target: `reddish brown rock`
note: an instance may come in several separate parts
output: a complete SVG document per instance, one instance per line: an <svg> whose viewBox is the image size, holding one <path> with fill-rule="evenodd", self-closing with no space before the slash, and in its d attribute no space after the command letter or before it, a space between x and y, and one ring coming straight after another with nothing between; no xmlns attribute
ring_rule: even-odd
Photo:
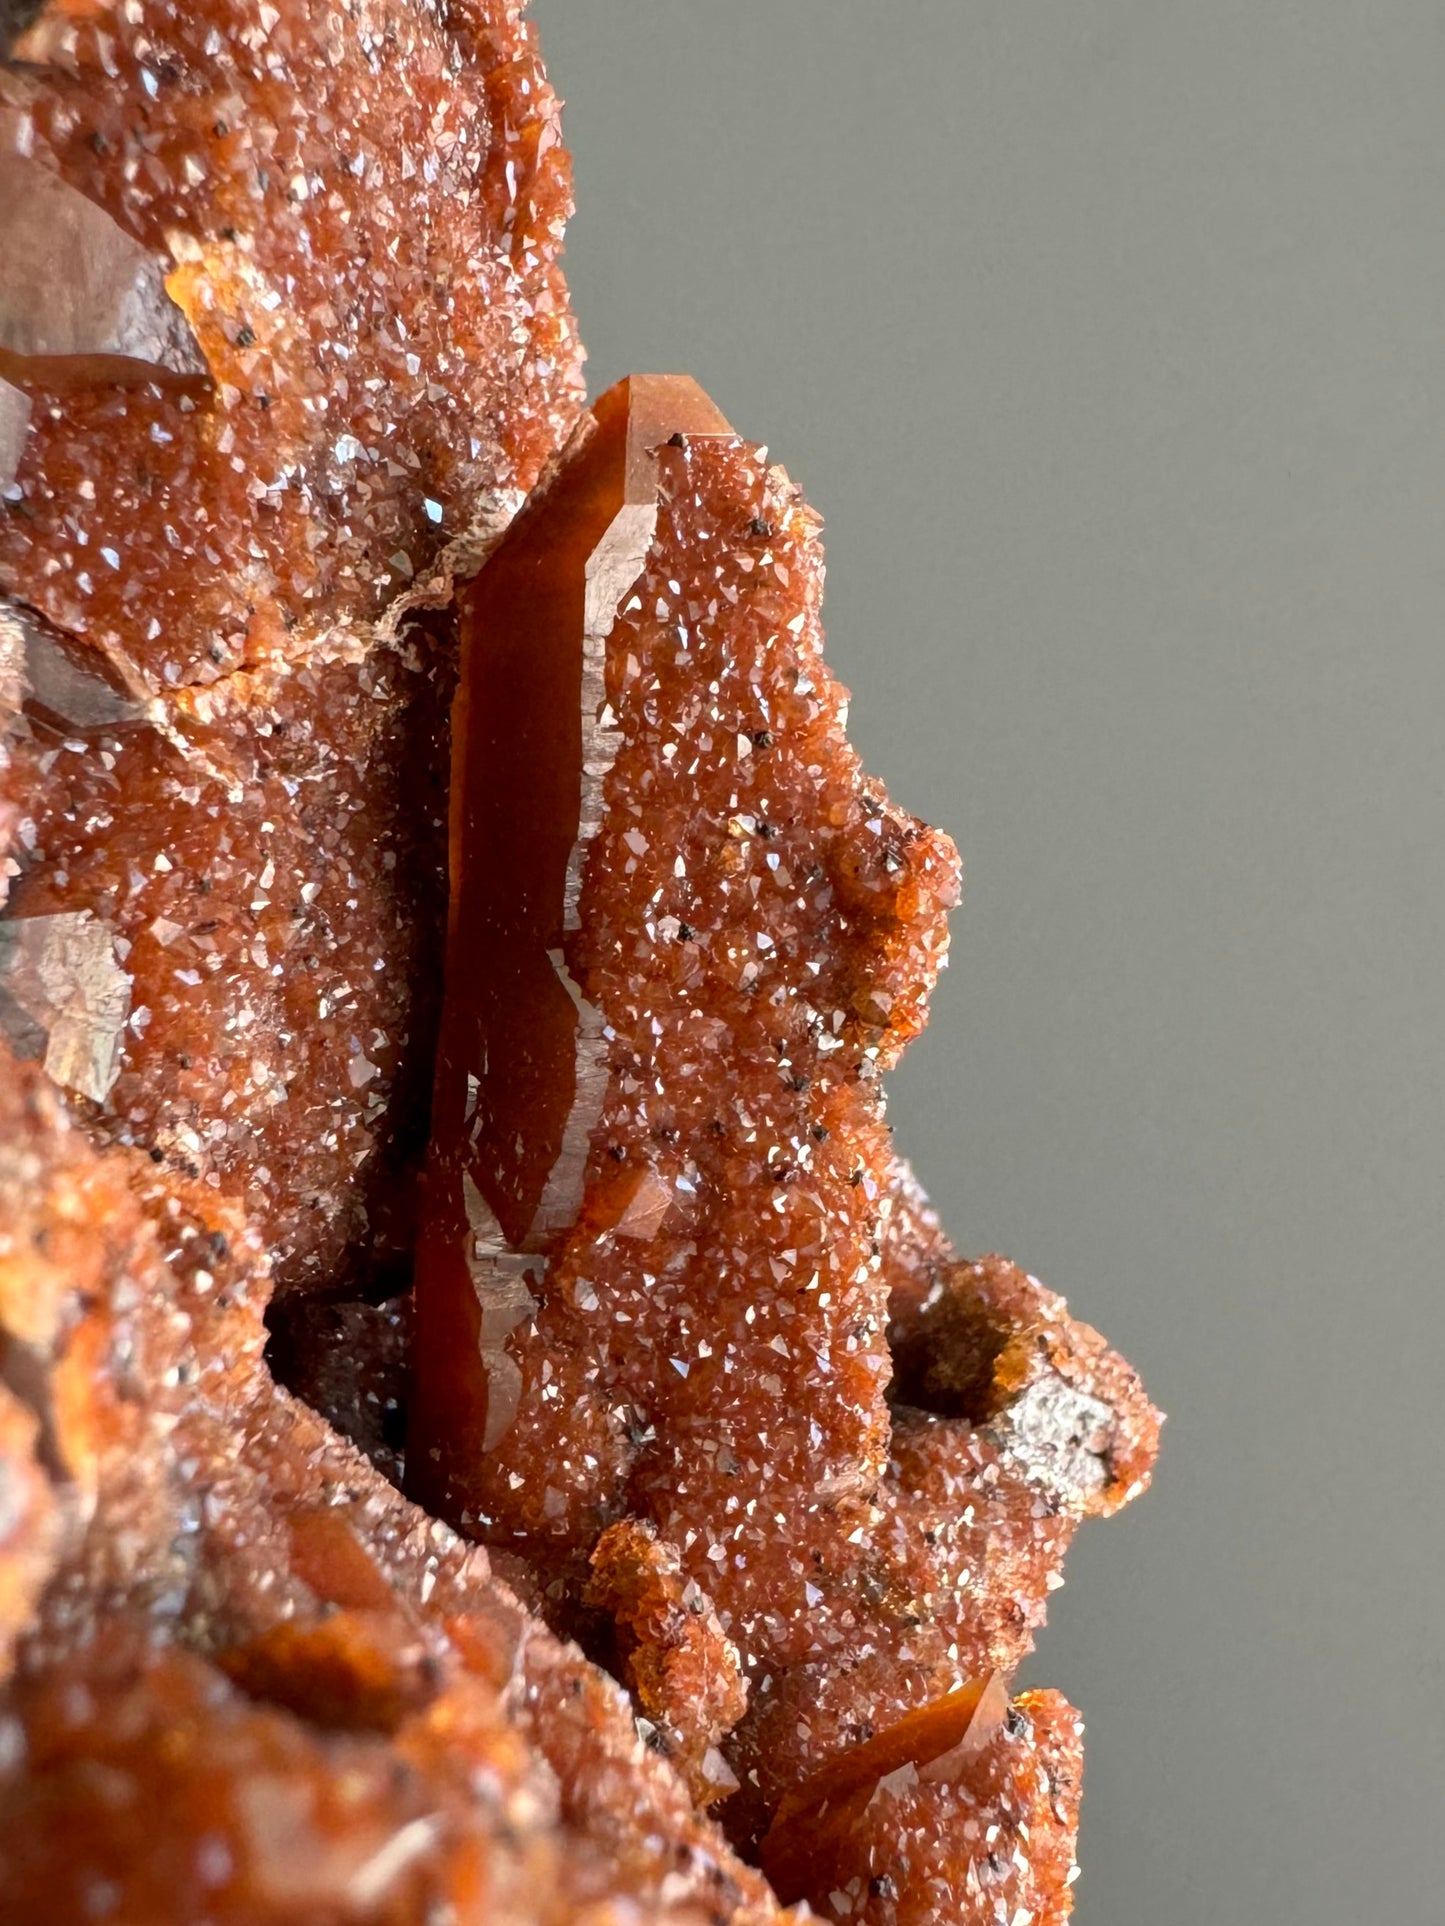
<svg viewBox="0 0 1445 1926"><path fill-rule="evenodd" d="M371 0L342 14L316 0L70 6L54 0L15 47L27 64L0 72L0 253L34 262L0 300L1 440L19 463L0 509L0 658L11 652L9 744L0 754L0 831L15 916L89 916L87 935L131 981L128 1009L89 1026L99 1061L65 1083L98 1105L97 1128L247 1202L275 1254L279 1288L374 1285L407 1244L406 1170L420 1147L430 1073L432 955L443 909L443 808L452 659L445 621L401 612L402 601L445 601L451 558L485 548L568 431L580 404L580 350L558 263L571 174L533 32L508 0L469 0L440 11L417 0ZM44 1025L6 1028L28 1055L46 1053Z"/></svg>
<svg viewBox="0 0 1445 1926"><path fill-rule="evenodd" d="M527 1762L480 1692L452 1704L445 1728L419 1714L394 1747L368 1737L323 1733L230 1691L222 1677L196 1658L172 1654L107 1664L89 1659L70 1674L23 1689L18 1701L29 1751L26 1772L0 1789L0 1887L9 1919L72 1921L108 1916L157 1923L209 1919L242 1922L411 1922L446 1909L455 1917L535 1921L539 1892L556 1893L560 1870L547 1810L527 1772ZM491 1779L491 1810L466 1796L468 1770Z"/></svg>
<svg viewBox="0 0 1445 1926"><path fill-rule="evenodd" d="M1146 1487L1157 1451L1160 1419L1147 1400L1137 1373L1090 1327L1068 1316L1065 1301L1000 1257L988 1257L972 1263L944 1260L914 1271L912 1291L900 1289L890 1303L895 1400L942 1417L967 1419L1015 1467L1071 1515L1103 1515L1116 1510Z"/></svg>
<svg viewBox="0 0 1445 1926"><path fill-rule="evenodd" d="M806 1890L822 1916L877 1926L931 1926L942 1919L980 1926L1030 1921L1036 1926L1059 1926L1071 1914L1082 1763L1079 1717L1057 1692L1024 1692L976 1750L918 1765L908 1760L877 1781L843 1828L819 1827L806 1867Z"/></svg>
<svg viewBox="0 0 1445 1926"><path fill-rule="evenodd" d="M1054 1694L1005 1698L1081 1517L1115 1509L1147 1483L1158 1423L1133 1373L1050 1292L999 1259L960 1263L889 1143L878 1077L921 1026L958 880L952 844L889 804L845 742L846 697L821 662L819 527L783 474L680 377L623 383L579 420L579 352L556 261L570 191L553 99L514 0L274 0L49 0L0 74L0 245L31 265L0 300L0 1026L0 1173L0 1662L15 1661L0 1717L0 1915L235 1920L774 1921L768 1884L694 1808L720 1799L730 1838L827 1917L1055 1923L1067 1914L1079 1777L1078 1720ZM448 981L421 1232L411 1433L403 1445L415 1167L426 1141L449 867ZM457 604L465 646L446 852L453 581L475 571L576 421L568 450ZM273 1382L261 1314L277 1289L271 1357L361 1449ZM545 1628L496 1573L608 1663L634 1699ZM409 1486L497 1558L396 1494Z"/></svg>
<svg viewBox="0 0 1445 1926"><path fill-rule="evenodd" d="M973 1757L991 1743L1008 1715L1008 1695L997 1673L973 1681L916 1710L837 1755L781 1799L760 1849L761 1861L777 1892L798 1897L826 1888L848 1856L852 1840L873 1804L904 1786L956 1780Z"/></svg>
<svg viewBox="0 0 1445 1926"><path fill-rule="evenodd" d="M665 444L672 419L696 423L701 397L646 386L646 433L631 435L627 386L605 396L548 491L520 518L463 608L465 733L454 768L454 896L449 1004L440 1046L433 1151L418 1269L419 1399L408 1476L439 1510L551 1565L628 1508L666 1515L679 1496L721 1528L740 1467L748 1487L806 1488L820 1514L874 1482L887 1454L885 1303L875 1248L889 1161L876 1076L920 1025L925 994L947 946L942 913L958 891L952 845L894 809L865 780L843 733L844 697L821 662L817 523L757 449L716 428ZM553 774L533 768L525 791L489 754L505 738L524 756L542 718L573 715ZM685 1546L695 1576L747 1590L746 1553ZM651 502L625 500L637 441L657 447ZM498 863L515 864L511 913ZM727 1538L768 1537L741 1519ZM588 558L598 614L587 624ZM472 801L469 770L490 770ZM522 1292L544 1294L534 1319Z"/></svg>
<svg viewBox="0 0 1445 1926"><path fill-rule="evenodd" d="M16 1762L0 1782L0 1916L83 1918L98 1894L113 1894L122 1918L189 1919L422 1921L445 1899L464 1918L607 1921L614 1901L649 1919L761 1923L778 1917L762 1878L735 1859L665 1762L641 1742L620 1690L534 1622L488 1572L486 1556L410 1506L318 1417L271 1384L261 1361L264 1271L254 1237L198 1183L183 1197L134 1152L94 1153L61 1115L39 1072L0 1056L0 1183L12 1236L0 1254L0 1337L11 1360L24 1347L28 1419L0 1474L35 1476L29 1449L38 1425L49 1440L42 1472L65 1529L47 1548L48 1587L21 1643L14 1686L0 1708ZM0 1604L35 1571L0 1543Z"/></svg>
<svg viewBox="0 0 1445 1926"><path fill-rule="evenodd" d="M631 1519L604 1531L591 1555L592 1575L585 1601L612 1618L615 1636L612 1668L627 1683L650 1728L649 1742L675 1765L699 1807L709 1806L738 1788L716 1744L740 1719L747 1703L738 1650L724 1632L710 1600L693 1579L684 1578L677 1549L660 1541L652 1528Z"/></svg>
<svg viewBox="0 0 1445 1926"><path fill-rule="evenodd" d="M44 918L81 916L129 982L128 1007L104 1032L112 1075L85 1089L99 1134L144 1149L162 1169L246 1198L251 1219L272 1249L279 1286L334 1284L357 1270L380 1270L405 1239L397 1187L421 1145L434 1030L435 984L425 965L439 939L443 909L447 664L421 641L314 655L309 662L244 673L176 702L169 726L57 728L36 716L21 751L40 766L20 824L21 870L10 905L19 931Z"/></svg>
<svg viewBox="0 0 1445 1926"><path fill-rule="evenodd" d="M906 1732L1027 1653L1079 1518L1113 1508L1146 1482L1159 1424L1133 1373L1047 1291L1000 1260L960 1264L888 1140L877 1077L921 1026L958 883L951 844L890 806L845 742L846 699L822 663L818 527L780 471L720 424L688 383L638 378L606 395L462 601L463 658L452 782L452 924L417 1285L417 1374L407 1473L412 1488L466 1531L529 1561L554 1622L580 1625L600 1596L586 1566L638 1532L711 1604L748 1680L747 1711L714 1728L739 1787L723 1809L730 1834L750 1851L791 1810L787 1894L838 1910L825 1866L806 1872L807 1788L834 1769L864 1780L879 1733ZM1064 1909L1073 1817L1048 1830L1020 1889ZM1033 1802L1040 1769L1012 1755L996 1796ZM898 1883L899 1916L925 1917L933 1872ZM875 1822L833 1811L839 1865ZM929 1792L908 1825L945 1827L957 1798ZM939 1834L934 1859L952 1881L963 1846Z"/></svg>
<svg viewBox="0 0 1445 1926"><path fill-rule="evenodd" d="M18 495L0 517L0 586L161 689L211 681L282 646L293 655L349 619L369 620L493 499L525 492L569 426L580 399L579 348L558 263L563 225L572 205L555 99L513 0L464 0L441 11L416 0L363 0L342 14L321 0L136 0L122 7L52 4L15 47L32 66L0 79L0 151L24 155L34 188L0 194L0 249L10 226L29 233L36 195L72 196L76 222L109 222L155 302L162 279L176 325L194 336L208 379L199 397L149 385L33 385ZM26 345L61 354L86 340L67 228L24 295L36 311Z"/></svg>

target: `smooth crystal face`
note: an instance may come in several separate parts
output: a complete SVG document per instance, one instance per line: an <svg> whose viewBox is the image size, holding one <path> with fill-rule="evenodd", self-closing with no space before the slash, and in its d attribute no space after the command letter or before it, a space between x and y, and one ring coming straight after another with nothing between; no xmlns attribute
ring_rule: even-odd
<svg viewBox="0 0 1445 1926"><path fill-rule="evenodd" d="M28 397L22 389L0 378L0 490L8 488L14 480L20 464L30 417L30 405Z"/></svg>
<svg viewBox="0 0 1445 1926"><path fill-rule="evenodd" d="M6 277L0 292L0 368L22 380L60 389L100 385L204 385L208 369L181 311L166 293L164 265L101 208L28 153L0 152L0 233L5 251ZM12 139L23 112L11 106Z"/></svg>

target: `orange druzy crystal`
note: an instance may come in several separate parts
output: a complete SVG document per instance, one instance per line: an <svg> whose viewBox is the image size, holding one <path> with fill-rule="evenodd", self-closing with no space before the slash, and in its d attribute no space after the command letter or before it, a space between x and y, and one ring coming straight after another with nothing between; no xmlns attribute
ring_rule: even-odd
<svg viewBox="0 0 1445 1926"><path fill-rule="evenodd" d="M828 1862L845 1863L878 1779L858 1736L928 1722L1026 1651L1078 1518L1116 1505L1146 1478L1158 1424L1131 1371L1039 1285L999 1261L960 1266L891 1150L878 1077L921 1026L959 883L952 844L890 805L845 741L846 698L821 659L819 525L763 451L730 433L691 383L637 376L605 395L461 603L463 647L453 763L451 929L419 1260L408 1486L462 1530L526 1562L553 1623L593 1641L598 1613L614 1616L629 1650L636 1585L600 1586L588 1563L629 1531L695 1591L748 1690L706 1730L734 1782L723 1823L748 1850L768 1831L792 1896L820 1897L805 1872L798 1788L841 1768L859 1799L831 1811ZM632 1681L660 1746L697 1774L698 1747L633 1663ZM1007 1780L1034 1770L1023 1717L1005 1733ZM893 1917L865 1892L843 1912Z"/></svg>
<svg viewBox="0 0 1445 1926"><path fill-rule="evenodd" d="M881 1077L923 1025L960 880L952 842L892 805L846 741L847 697L822 660L820 524L783 473L685 376L633 376L583 409L579 343L558 261L571 184L554 99L517 0L0 0L0 731L0 1917L256 1926L782 1926L794 1901L867 1926L1057 1926L1069 1913L1081 1765L1079 1719L1056 1693L1009 1693L1080 1520L1113 1511L1148 1483L1160 1422L1132 1370L1050 1292L1001 1258L959 1260L890 1140Z"/></svg>

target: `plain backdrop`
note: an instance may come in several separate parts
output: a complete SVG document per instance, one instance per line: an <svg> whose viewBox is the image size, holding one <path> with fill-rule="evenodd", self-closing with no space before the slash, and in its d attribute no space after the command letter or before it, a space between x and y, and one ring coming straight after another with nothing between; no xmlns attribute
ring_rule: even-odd
<svg viewBox="0 0 1445 1926"><path fill-rule="evenodd" d="M1122 1518L1084 1530L1028 1677L1064 1688L1089 1721L1080 1926L1421 1926L1445 1916L1441 1259L1445 1152L1445 4L1416 0L542 0L534 7L576 159L579 200L567 261L596 391L630 368L693 371L742 432L768 442L828 521L830 658L854 693L854 739L900 801L956 835L968 879L934 1022L891 1085L899 1138L965 1250L1002 1249L1054 1285L1136 1363L1171 1418L1155 1488Z"/></svg>

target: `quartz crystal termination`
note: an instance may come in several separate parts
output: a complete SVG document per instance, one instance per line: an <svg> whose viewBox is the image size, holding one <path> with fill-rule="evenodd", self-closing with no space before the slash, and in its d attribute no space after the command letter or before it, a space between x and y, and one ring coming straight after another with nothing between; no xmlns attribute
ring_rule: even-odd
<svg viewBox="0 0 1445 1926"><path fill-rule="evenodd" d="M406 1478L416 1495L525 1573L553 1623L616 1650L652 1737L791 1898L867 1921L1062 1919L1068 1911L1080 1763L1078 1718L1055 1693L1006 1698L1080 1517L1111 1511L1147 1484L1159 1423L1133 1373L1053 1295L1000 1259L960 1264L888 1139L878 1077L921 1026L958 887L953 845L890 805L845 742L846 697L822 663L818 524L785 478L680 377L637 377L604 395L461 603L463 659L455 721L447 978L417 1274L415 1378ZM684 1594L712 1628L712 1678L741 1680L704 1710L670 1606ZM954 1715L996 1677L990 1721Z"/></svg>
<svg viewBox="0 0 1445 1926"><path fill-rule="evenodd" d="M885 1300L873 1239L887 1155L876 1076L916 1028L947 943L944 913L958 893L953 846L870 791L842 734L843 699L821 664L816 523L765 453L737 439L691 382L651 376L610 391L462 604L463 680L455 727L449 965L418 1271L419 1430L409 1456L416 1488L448 1514L526 1537L532 1557L627 1508L629 1491L729 1487L738 1453L757 1452L758 1397L776 1399L778 1421L760 1445L771 1471L835 1500L875 1482L887 1451ZM551 1433L569 1427L569 1451L530 1460L533 1427ZM827 1409L811 1410L806 1388L820 1371L833 1387ZM730 1329L716 1350L694 1324Z"/></svg>

